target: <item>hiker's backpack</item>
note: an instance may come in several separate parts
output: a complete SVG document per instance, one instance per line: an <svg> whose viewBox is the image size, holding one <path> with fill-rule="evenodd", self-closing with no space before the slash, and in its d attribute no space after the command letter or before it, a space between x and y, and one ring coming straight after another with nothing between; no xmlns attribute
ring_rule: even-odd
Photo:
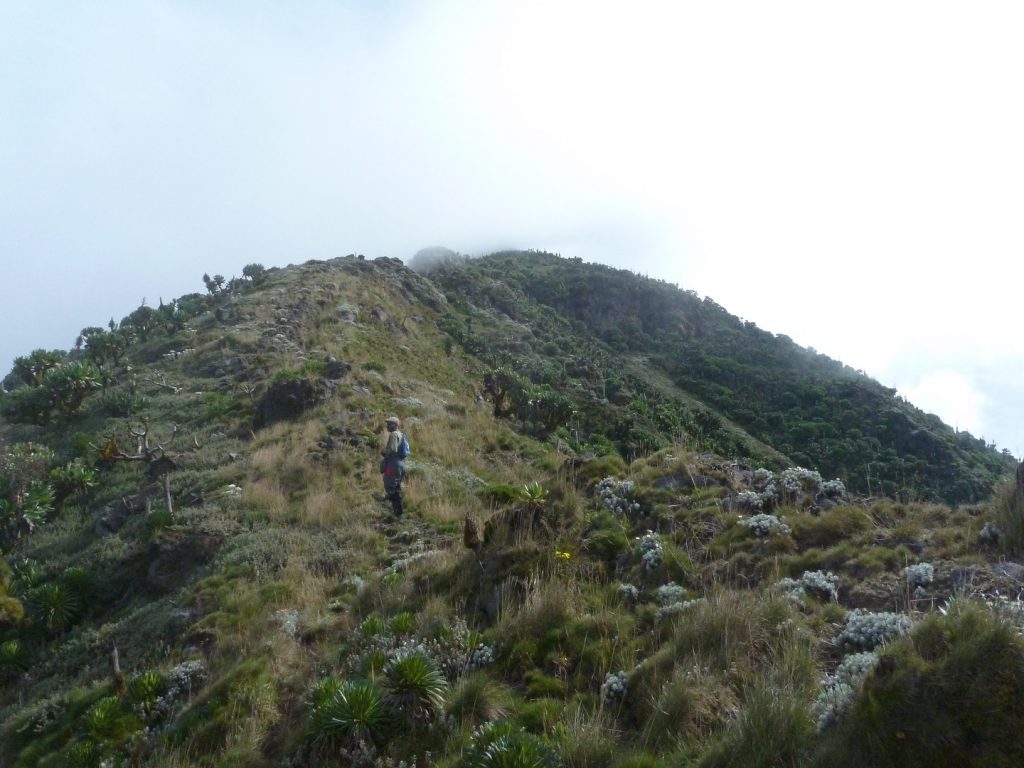
<svg viewBox="0 0 1024 768"><path fill-rule="evenodd" d="M403 460L409 456L411 452L409 443L407 437L403 431L400 445L398 449L398 454L399 458Z"/></svg>

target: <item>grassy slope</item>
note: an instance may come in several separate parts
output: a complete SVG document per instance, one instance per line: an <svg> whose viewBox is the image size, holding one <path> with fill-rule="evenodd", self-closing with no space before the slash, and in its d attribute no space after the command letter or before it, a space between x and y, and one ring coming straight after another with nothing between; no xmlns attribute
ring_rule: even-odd
<svg viewBox="0 0 1024 768"><path fill-rule="evenodd" d="M519 748L551 751L565 765L730 764L797 765L829 755L858 733L815 732L809 711L821 674L834 668L840 656L830 643L851 607L928 614L958 587L985 593L1014 586L994 565L1006 552L978 540L981 525L997 514L990 508L893 503L844 504L814 516L794 502L776 509L790 532L760 539L736 521L735 496L751 479L729 462L675 445L626 466L614 458L575 460L495 419L476 398L485 365L456 348L447 356L437 321L450 310L431 285L392 262L348 259L276 271L260 290L227 298L191 323L195 333L138 345L130 356L155 439L181 424L179 469L170 476L179 507L174 514L132 515L120 531L100 537L93 522L97 509L139 489L140 468L118 464L88 500L5 555L11 563L38 562L52 582L79 565L90 575L83 613L67 630L9 629L32 650L29 672L0 689L1 765L58 765L74 752L81 765L101 754L136 754L139 763L158 766L342 764L339 747L311 747L306 735L311 689L318 679L381 676L380 654L401 645L424 645L448 677L441 713L425 714L392 734L382 752L396 761L429 752L449 765L475 746L473 728L502 716L524 730ZM185 661L201 660L206 671L190 692L180 692L150 737L129 735L140 726L126 705L104 721L97 703L112 693L106 655L115 643L129 678L147 669L166 674ZM255 401L271 380L320 374L327 355L352 365L330 400L300 416L250 433ZM407 521L393 522L381 502L375 450L383 415L402 414L413 445ZM123 428L125 419L103 416L94 397L82 418L59 432L14 427L8 440L47 439L68 456L79 432L94 439ZM775 582L821 568L839 576L839 601L790 595ZM592 488L606 474L635 481L634 510L619 518L606 511ZM462 520L466 516L495 521L487 546L473 553L462 546ZM936 579L919 595L911 595L901 569L915 562L932 562ZM662 556L654 568L643 565L634 539L657 531ZM850 728L865 721L880 753L906 739L857 714ZM621 669L629 680L622 695L602 695L602 683ZM532 504L511 492L539 480L549 496ZM465 663L474 646L492 650L493 661L474 671ZM1022 688L1003 677L993 697L1019 697ZM500 522L537 512L537 526L509 528ZM1009 661L1020 644L1014 634L999 641ZM900 665L915 663L906 647L893 645ZM995 755L1007 753L992 735L981 735ZM185 496L202 491L203 502L184 508ZM679 614L658 609L692 599ZM177 360L162 355L185 347L194 350ZM623 582L638 588L635 600L618 589ZM942 671L940 648L927 662Z"/></svg>

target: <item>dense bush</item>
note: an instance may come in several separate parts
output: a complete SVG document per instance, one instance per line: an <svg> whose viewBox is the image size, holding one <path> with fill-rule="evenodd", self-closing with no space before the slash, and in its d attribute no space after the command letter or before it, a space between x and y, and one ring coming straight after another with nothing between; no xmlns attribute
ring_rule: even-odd
<svg viewBox="0 0 1024 768"><path fill-rule="evenodd" d="M1015 766L1024 764L1024 742L1020 737L1020 724L1024 715L1024 641L1015 629L982 606L959 601L951 606L947 615L933 615L921 622L910 636L890 643L847 713L829 732L814 765L841 768L866 765L897 765L909 768L942 765L971 766Z"/></svg>

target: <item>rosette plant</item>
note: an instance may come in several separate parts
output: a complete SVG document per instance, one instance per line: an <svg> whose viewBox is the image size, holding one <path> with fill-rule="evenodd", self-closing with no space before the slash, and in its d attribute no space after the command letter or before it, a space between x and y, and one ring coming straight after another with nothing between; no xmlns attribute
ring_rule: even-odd
<svg viewBox="0 0 1024 768"><path fill-rule="evenodd" d="M404 652L395 656L384 668L384 677L389 699L394 709L413 721L429 720L434 714L442 709L448 688L447 682L441 672L431 658L420 652Z"/></svg>
<svg viewBox="0 0 1024 768"><path fill-rule="evenodd" d="M314 743L326 748L353 748L361 742L379 746L385 743L391 733L394 720L394 714L384 693L374 683L364 680L345 682L329 679L319 685L313 695L313 707L309 725L310 735Z"/></svg>

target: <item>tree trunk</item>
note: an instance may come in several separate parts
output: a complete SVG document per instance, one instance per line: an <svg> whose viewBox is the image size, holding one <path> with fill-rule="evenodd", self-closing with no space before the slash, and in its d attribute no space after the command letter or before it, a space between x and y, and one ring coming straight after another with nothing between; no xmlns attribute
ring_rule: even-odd
<svg viewBox="0 0 1024 768"><path fill-rule="evenodd" d="M169 482L169 473L165 473L162 477L163 486L166 506L168 514L173 514L172 496L171 494Z"/></svg>
<svg viewBox="0 0 1024 768"><path fill-rule="evenodd" d="M115 645L111 650L110 658L111 672L113 680L115 692L118 696L123 696L127 690L125 679L120 667L119 660L119 654L118 649Z"/></svg>

